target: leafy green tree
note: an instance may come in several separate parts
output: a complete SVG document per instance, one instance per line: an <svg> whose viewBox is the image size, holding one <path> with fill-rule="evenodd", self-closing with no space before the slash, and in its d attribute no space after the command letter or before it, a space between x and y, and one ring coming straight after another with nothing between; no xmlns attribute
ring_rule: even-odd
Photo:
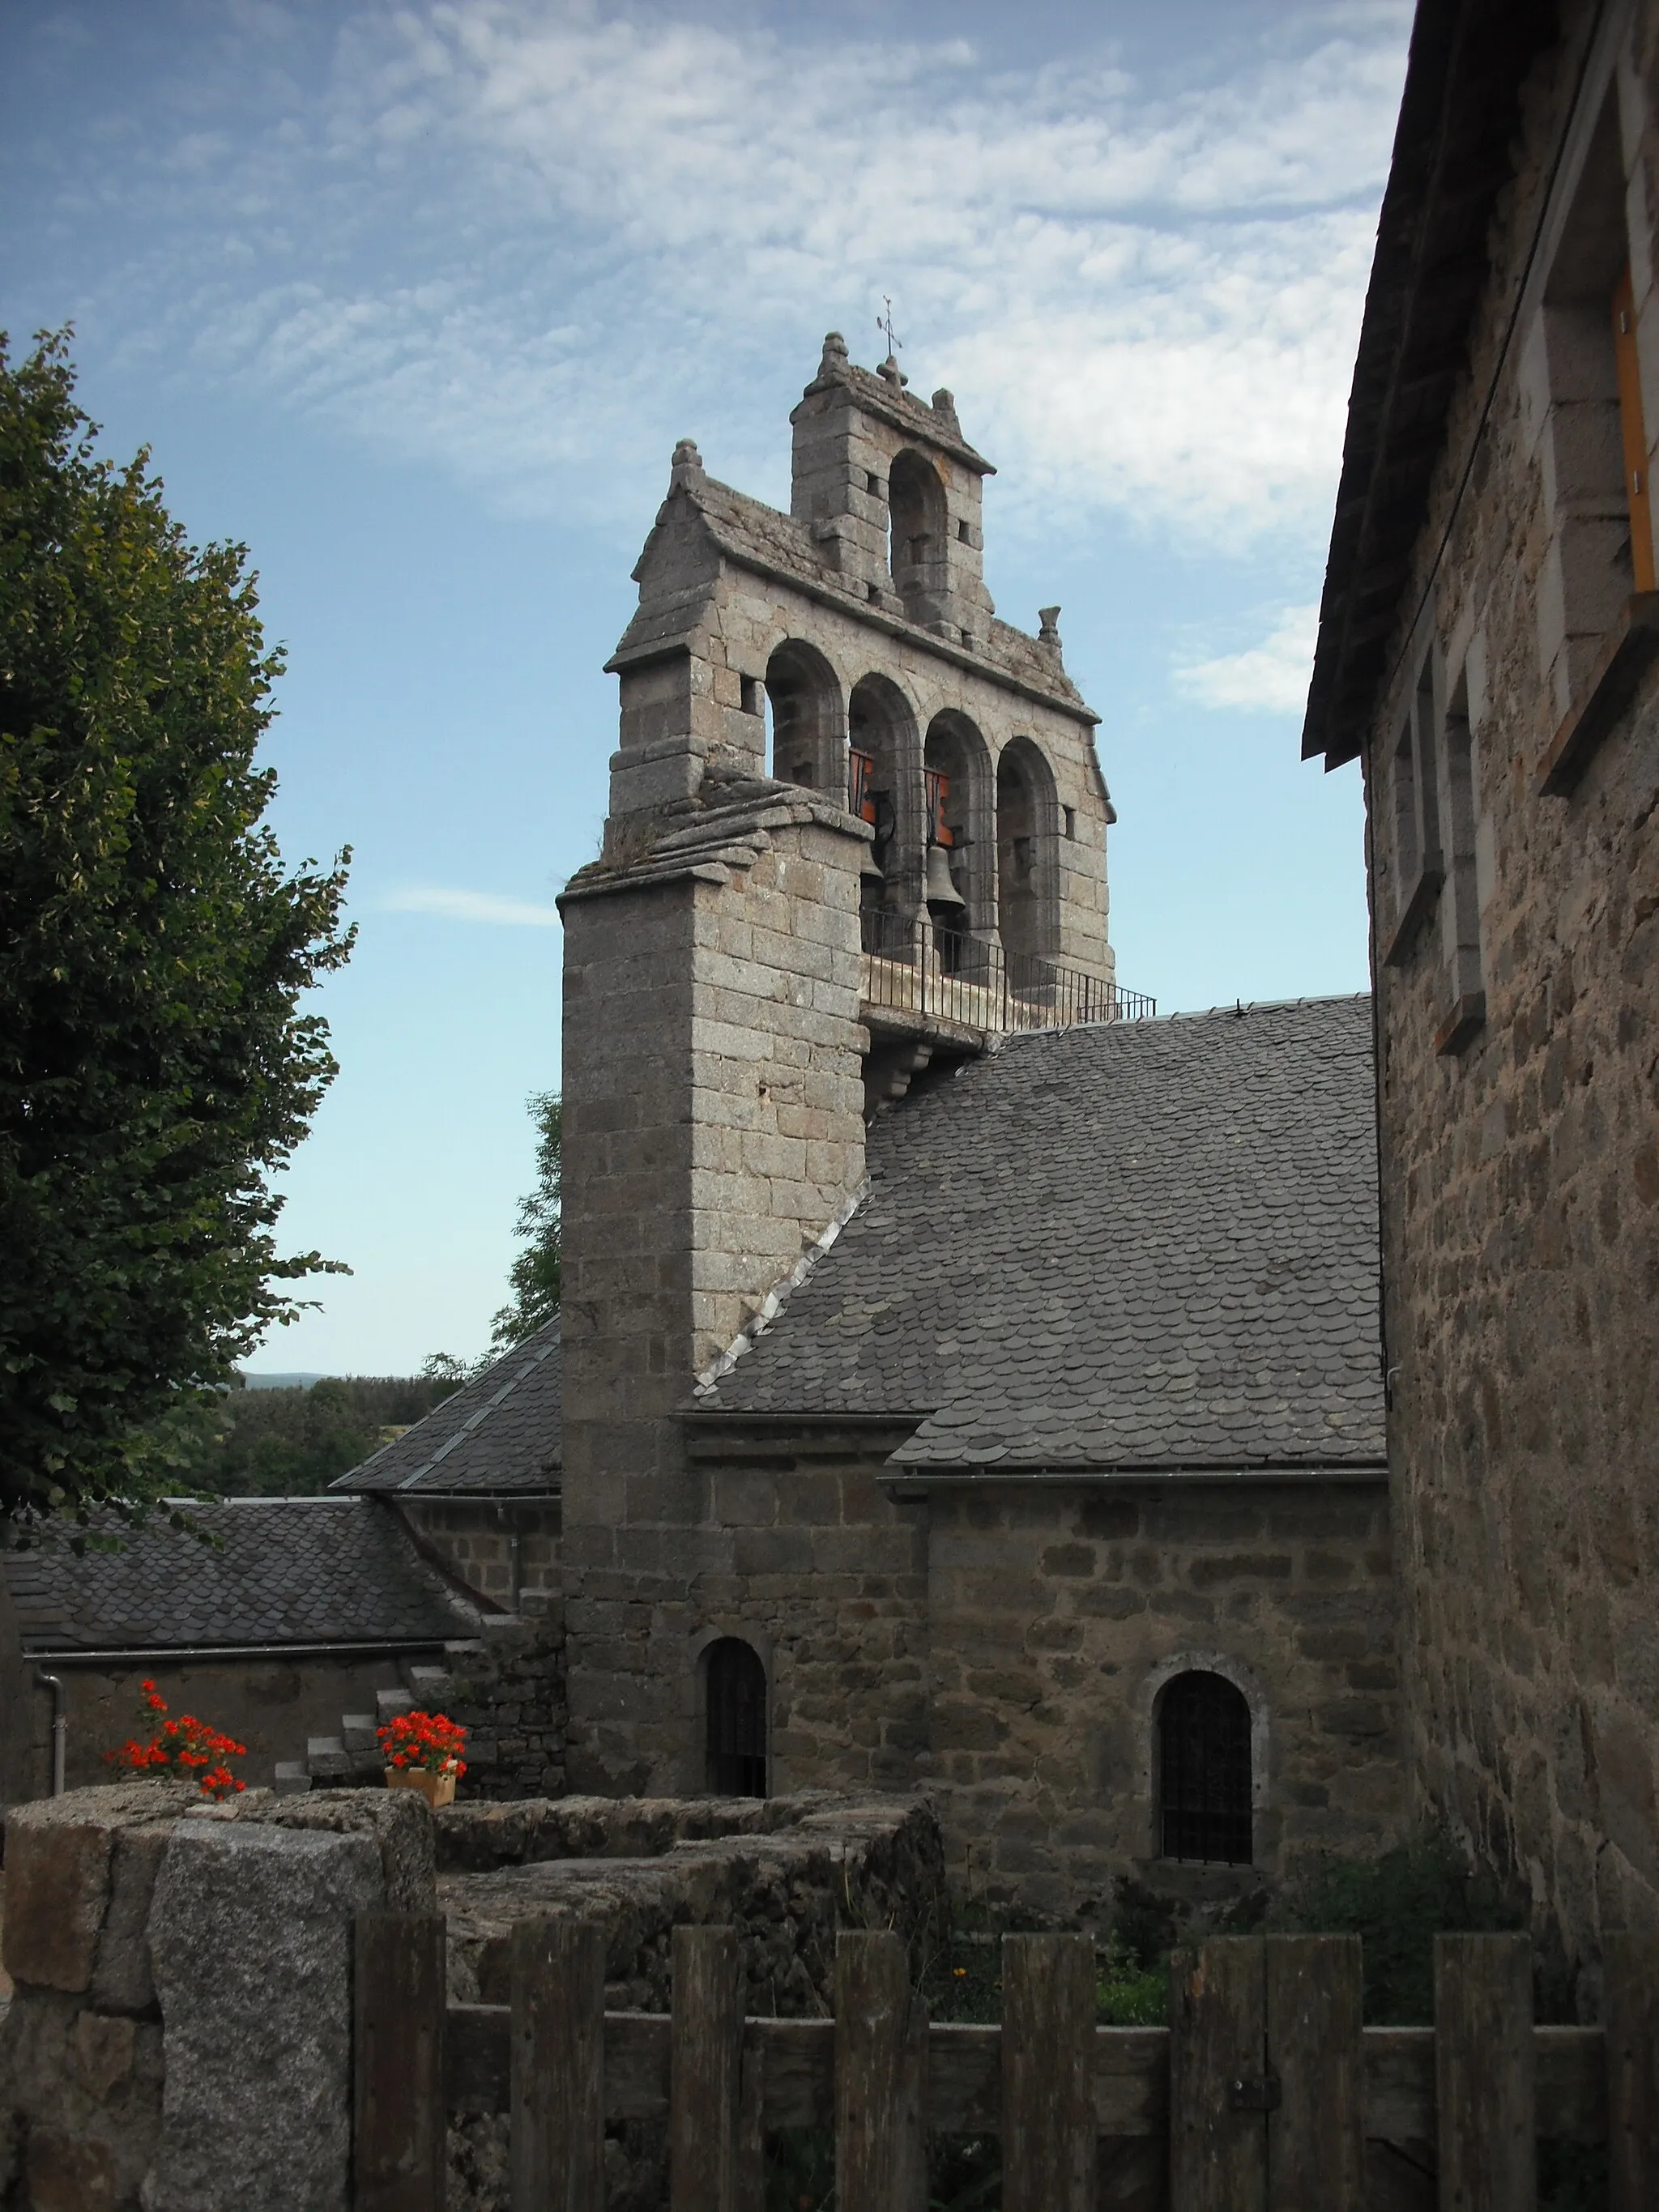
<svg viewBox="0 0 1659 2212"><path fill-rule="evenodd" d="M47 1511L86 1516L102 1502L130 1510L166 1490L209 1401L267 1327L299 1310L282 1287L329 1266L315 1254L279 1255L270 1176L298 1144L335 1069L323 1020L299 1011L302 994L349 952L338 923L346 860L288 873L264 817L276 778L253 763L282 655L265 647L243 547L190 544L167 510L145 452L123 468L96 458L62 336L45 336L20 363L0 342L0 1524L15 1540Z"/></svg>
<svg viewBox="0 0 1659 2212"><path fill-rule="evenodd" d="M184 1469L183 1490L217 1496L317 1495L428 1412L453 1387L426 1377L323 1377L310 1387L234 1389L219 1395L210 1423Z"/></svg>
<svg viewBox="0 0 1659 2212"><path fill-rule="evenodd" d="M526 1242L511 1267L509 1279L514 1298L493 1317L492 1342L504 1351L528 1337L557 1315L561 1291L562 1106L557 1093L532 1093L528 1103L538 1129L536 1188L520 1204L516 1233Z"/></svg>

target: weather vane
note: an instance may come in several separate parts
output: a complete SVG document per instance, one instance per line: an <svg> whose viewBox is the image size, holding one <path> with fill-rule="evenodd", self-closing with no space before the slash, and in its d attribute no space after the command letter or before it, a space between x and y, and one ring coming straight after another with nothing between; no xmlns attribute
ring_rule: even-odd
<svg viewBox="0 0 1659 2212"><path fill-rule="evenodd" d="M902 349L902 342L897 340L894 333L890 297L884 295L884 313L878 318L878 327L884 332L888 343L888 359L896 359L896 351Z"/></svg>

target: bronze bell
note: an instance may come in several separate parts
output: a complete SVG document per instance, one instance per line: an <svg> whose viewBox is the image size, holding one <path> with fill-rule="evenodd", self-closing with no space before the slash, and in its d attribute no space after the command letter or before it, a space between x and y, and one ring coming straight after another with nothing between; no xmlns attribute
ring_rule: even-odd
<svg viewBox="0 0 1659 2212"><path fill-rule="evenodd" d="M926 899L930 907L964 908L966 903L952 879L946 849L940 844L932 842L927 848L926 881Z"/></svg>
<svg viewBox="0 0 1659 2212"><path fill-rule="evenodd" d="M873 844L864 846L860 868L860 879L879 883L884 883L884 872L876 859Z"/></svg>

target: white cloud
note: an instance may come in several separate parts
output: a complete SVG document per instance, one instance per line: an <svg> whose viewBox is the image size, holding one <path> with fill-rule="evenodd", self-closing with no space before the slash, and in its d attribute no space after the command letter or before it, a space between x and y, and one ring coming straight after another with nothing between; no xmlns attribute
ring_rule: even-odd
<svg viewBox="0 0 1659 2212"><path fill-rule="evenodd" d="M376 902L382 911L423 914L460 921L520 927L557 927L561 919L555 907L495 895L442 887L415 886L396 890Z"/></svg>
<svg viewBox="0 0 1659 2212"><path fill-rule="evenodd" d="M1161 95L1108 58L990 74L967 46L876 35L842 44L569 0L431 0L345 15L325 96L263 114L257 132L209 117L154 187L167 202L149 272L155 344L187 343L198 368L255 383L366 438L442 462L522 506L637 514L659 489L673 437L695 433L714 472L781 495L779 425L832 322L870 359L881 294L893 294L918 385L951 384L969 431L1005 468L1000 502L1053 528L1109 507L1194 538L1323 526L1340 447L1348 377L1401 75L1408 12L1401 4L1328 9L1288 17L1245 68Z"/></svg>
<svg viewBox="0 0 1659 2212"><path fill-rule="evenodd" d="M1299 714L1305 705L1317 631L1319 607L1310 605L1285 609L1262 643L1244 651L1178 668L1174 675L1177 687L1208 707Z"/></svg>

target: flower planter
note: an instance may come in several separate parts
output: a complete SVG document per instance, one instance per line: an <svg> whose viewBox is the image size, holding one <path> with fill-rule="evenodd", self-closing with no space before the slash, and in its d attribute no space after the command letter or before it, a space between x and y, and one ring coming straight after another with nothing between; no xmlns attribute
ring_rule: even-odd
<svg viewBox="0 0 1659 2212"><path fill-rule="evenodd" d="M386 1785L390 1788L409 1788L421 1791L434 1809L451 1804L455 1798L457 1777L453 1771L439 1773L419 1768L389 1768L385 1769Z"/></svg>

